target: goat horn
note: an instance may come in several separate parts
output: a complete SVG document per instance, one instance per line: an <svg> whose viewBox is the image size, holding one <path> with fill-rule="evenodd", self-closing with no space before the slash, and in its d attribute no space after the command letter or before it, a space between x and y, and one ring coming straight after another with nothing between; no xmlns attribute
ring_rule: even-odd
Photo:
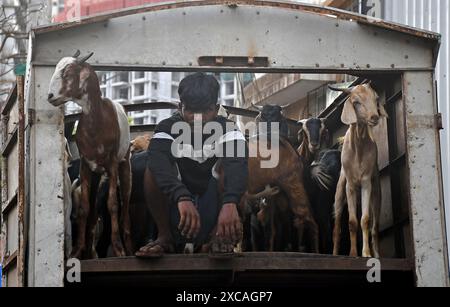
<svg viewBox="0 0 450 307"><path fill-rule="evenodd" d="M78 57L80 54L80 50L77 50L73 56L71 57L75 58L79 58Z"/></svg>
<svg viewBox="0 0 450 307"><path fill-rule="evenodd" d="M328 85L328 87L330 90L343 92L349 94L350 94L353 88L338 88L331 85Z"/></svg>
<svg viewBox="0 0 450 307"><path fill-rule="evenodd" d="M80 59L77 60L78 63L81 64L86 62L94 53L95 52L93 52L89 53L89 54L85 56Z"/></svg>
<svg viewBox="0 0 450 307"><path fill-rule="evenodd" d="M263 107L262 106L258 106L253 103L251 103L253 107L254 108L258 110L258 111L262 111L263 109Z"/></svg>

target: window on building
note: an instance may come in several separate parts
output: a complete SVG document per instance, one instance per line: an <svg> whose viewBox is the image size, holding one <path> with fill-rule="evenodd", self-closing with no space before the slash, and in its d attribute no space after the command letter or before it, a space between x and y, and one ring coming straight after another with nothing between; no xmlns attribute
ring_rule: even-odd
<svg viewBox="0 0 450 307"><path fill-rule="evenodd" d="M144 96L145 94L145 83L139 83L134 85L134 96Z"/></svg>
<svg viewBox="0 0 450 307"><path fill-rule="evenodd" d="M145 72L144 72L138 71L140 72L134 72L134 78L137 79L141 79L145 78Z"/></svg>
<svg viewBox="0 0 450 307"><path fill-rule="evenodd" d="M327 90L327 85L326 85L314 90L309 92L307 98L308 112L310 117L318 117L321 112L326 108Z"/></svg>
<svg viewBox="0 0 450 307"><path fill-rule="evenodd" d="M234 81L230 81L225 83L225 94L226 96L231 95L235 94L234 93Z"/></svg>
<svg viewBox="0 0 450 307"><path fill-rule="evenodd" d="M150 118L150 124L156 124L157 122L157 116L155 115L151 115Z"/></svg>
<svg viewBox="0 0 450 307"><path fill-rule="evenodd" d="M140 118L134 118L133 122L135 126L136 125L143 125L144 123L144 118L142 117L138 117Z"/></svg>
<svg viewBox="0 0 450 307"><path fill-rule="evenodd" d="M225 105L229 106L233 106L234 104L234 99L226 99L225 101L224 99Z"/></svg>
<svg viewBox="0 0 450 307"><path fill-rule="evenodd" d="M127 72L117 72L115 78L115 82L129 82L129 73Z"/></svg>
<svg viewBox="0 0 450 307"><path fill-rule="evenodd" d="M105 85L107 82L107 73L105 72L98 72L97 75L98 73L99 81L100 85Z"/></svg>
<svg viewBox="0 0 450 307"><path fill-rule="evenodd" d="M171 97L174 99L179 99L178 88L178 86L174 85L172 85L171 90Z"/></svg>
<svg viewBox="0 0 450 307"><path fill-rule="evenodd" d="M106 88L102 88L101 91L101 93L102 97L106 97Z"/></svg>
<svg viewBox="0 0 450 307"><path fill-rule="evenodd" d="M115 91L115 95L114 99L129 99L129 89L128 87L125 87L121 88L117 88Z"/></svg>
<svg viewBox="0 0 450 307"><path fill-rule="evenodd" d="M157 89L158 91L158 83L156 82L152 82L152 89L156 91Z"/></svg>
<svg viewBox="0 0 450 307"><path fill-rule="evenodd" d="M172 72L172 80L173 82L177 82L177 83L181 81L183 76L183 73L179 72Z"/></svg>

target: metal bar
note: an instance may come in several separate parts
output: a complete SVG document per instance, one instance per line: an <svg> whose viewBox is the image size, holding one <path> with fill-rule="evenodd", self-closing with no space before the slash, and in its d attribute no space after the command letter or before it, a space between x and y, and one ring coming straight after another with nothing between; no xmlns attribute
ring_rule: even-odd
<svg viewBox="0 0 450 307"><path fill-rule="evenodd" d="M7 215L10 210L17 204L18 196L18 191L16 191L11 198L3 203L2 208L2 213L3 215Z"/></svg>
<svg viewBox="0 0 450 307"><path fill-rule="evenodd" d="M9 267L15 264L16 264L17 260L17 251L14 252L14 253L5 259L3 268L6 272L9 268Z"/></svg>
<svg viewBox="0 0 450 307"><path fill-rule="evenodd" d="M151 102L149 103L129 104L123 105L124 108L126 112L132 112L150 110L176 109L179 107L176 103L168 102ZM67 124L68 123L75 122L80 119L81 113L73 113L75 114L66 115L65 118L65 123Z"/></svg>
<svg viewBox="0 0 450 307"><path fill-rule="evenodd" d="M25 246L24 236L25 222L24 218L25 204L25 129L24 84L25 76L17 76L18 107L19 114L18 133L18 241L18 256L17 263L18 285L22 287L25 286Z"/></svg>
<svg viewBox="0 0 450 307"><path fill-rule="evenodd" d="M1 114L5 116L9 114L10 111L14 105L16 101L17 93L17 84L15 83L13 88L9 94L6 100L6 102L2 109Z"/></svg>
<svg viewBox="0 0 450 307"><path fill-rule="evenodd" d="M9 155L10 152L16 144L18 139L18 126L17 124L10 136L6 142L5 146L2 148L1 152L1 156L5 157Z"/></svg>
<svg viewBox="0 0 450 307"><path fill-rule="evenodd" d="M447 247L445 228L444 207L441 188L440 163L439 133L434 126L434 116L437 112L434 93L434 79L432 73L404 73L403 78L403 87L405 110L407 160L409 175L409 196L415 265L415 270L418 286L449 286L449 281Z"/></svg>
<svg viewBox="0 0 450 307"><path fill-rule="evenodd" d="M150 132L155 130L156 126L155 124L151 124L147 125L134 125L130 126L130 132L133 133L146 132Z"/></svg>
<svg viewBox="0 0 450 307"><path fill-rule="evenodd" d="M292 253L246 253L242 254L238 254L228 259L215 259L210 257L206 254L182 255L166 255L162 258L149 260L144 260L133 257L125 258L114 258L82 261L81 266L82 273L97 273L154 272L199 271L230 271L237 272L257 270L275 271L282 270L334 271L363 271L367 272L367 259L346 257L337 257L318 255L311 255ZM413 267L411 260L407 259L381 259L381 269L387 271L411 271Z"/></svg>

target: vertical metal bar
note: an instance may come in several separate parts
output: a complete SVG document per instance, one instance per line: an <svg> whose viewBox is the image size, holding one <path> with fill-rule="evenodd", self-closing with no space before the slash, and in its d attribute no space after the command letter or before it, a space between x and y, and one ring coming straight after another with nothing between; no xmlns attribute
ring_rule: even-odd
<svg viewBox="0 0 450 307"><path fill-rule="evenodd" d="M64 123L63 108L56 108L47 102L48 88L48 83L54 71L54 67L34 67L34 88L31 97L35 111L35 121L31 129L32 144L30 149L31 163L31 183L32 187L30 201L30 206L35 208L30 219L32 223L33 241L33 251L30 247L30 252L33 256L34 277L33 286L64 286L64 176Z"/></svg>
<svg viewBox="0 0 450 307"><path fill-rule="evenodd" d="M25 124L24 95L24 76L17 76L18 106L19 115L18 132L18 241L18 257L17 261L18 281L18 286L25 286L25 273L24 271L25 259L24 224L25 193L25 142L24 138Z"/></svg>
<svg viewBox="0 0 450 307"><path fill-rule="evenodd" d="M415 271L418 286L449 286L447 246L445 231L444 206L442 196L441 172L439 138L439 134L435 124L435 115L437 111L434 85L434 76L432 72L408 72L403 74L403 89L405 108L407 159L409 173L410 189L409 194L412 231L414 240L413 242L415 262Z"/></svg>

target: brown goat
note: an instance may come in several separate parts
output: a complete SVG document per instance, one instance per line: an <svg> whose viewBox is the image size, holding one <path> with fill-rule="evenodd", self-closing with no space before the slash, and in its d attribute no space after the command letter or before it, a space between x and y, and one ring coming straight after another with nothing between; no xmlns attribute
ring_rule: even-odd
<svg viewBox="0 0 450 307"><path fill-rule="evenodd" d="M279 162L275 168L262 168L261 163L265 158L261 157L258 149L268 145L263 143L264 141L252 137L249 141L249 151L259 152L256 157L250 157L248 161L249 174L248 185L248 194L255 194L262 190L268 185L273 185L278 187L283 191L287 198L294 217L294 225L297 230L298 236L298 247L302 246L304 237L305 229L309 235L309 241L312 252L318 253L319 249L318 242L318 227L314 219L306 191L303 184L303 164L294 148L286 140L280 139L279 147L275 149L279 151ZM240 206L243 212L246 200L244 196Z"/></svg>
<svg viewBox="0 0 450 307"><path fill-rule="evenodd" d="M131 146L130 150L131 154L134 154L136 152L147 150L150 144L151 138L149 134L145 134L143 135L137 136L136 138L131 141Z"/></svg>
<svg viewBox="0 0 450 307"><path fill-rule="evenodd" d="M378 237L381 200L381 191L379 175L377 145L372 136L372 127L378 125L381 117L388 117L383 105L378 100L378 95L368 83L347 89L330 89L346 92L350 96L345 103L341 118L343 123L350 126L345 136L342 152L342 168L335 199L335 225L333 237L334 245L334 255L339 254L341 223L341 219L346 197L349 211L349 227L351 243L350 256L356 257L358 255L357 248L357 233L358 229L357 210L359 190L361 190L361 196L362 212L361 225L363 237L363 244L362 257L379 257L379 246ZM372 254L369 241L370 235L372 236Z"/></svg>
<svg viewBox="0 0 450 307"><path fill-rule="evenodd" d="M79 51L72 57L62 58L57 65L51 80L49 89L48 100L53 106L59 106L69 101L73 101L82 107L82 112L76 132L76 141L81 159L80 175L81 185L81 206L78 213L77 220L78 230L77 243L72 253L72 258L91 257L92 246L86 246L94 243L93 238L97 221L95 204L89 202L89 193L91 189L98 189L91 184L91 180L94 173L107 173L109 180L108 209L111 215L112 233L112 247L116 256L125 256L125 252L122 242L119 224L119 207L117 199L117 186L120 181L121 198L123 203L121 215L126 252L130 254L133 250L130 231L129 202L131 188L130 153L130 134L127 116L122 106L107 99L102 98L97 75L91 66L85 62L92 54L78 59Z"/></svg>

